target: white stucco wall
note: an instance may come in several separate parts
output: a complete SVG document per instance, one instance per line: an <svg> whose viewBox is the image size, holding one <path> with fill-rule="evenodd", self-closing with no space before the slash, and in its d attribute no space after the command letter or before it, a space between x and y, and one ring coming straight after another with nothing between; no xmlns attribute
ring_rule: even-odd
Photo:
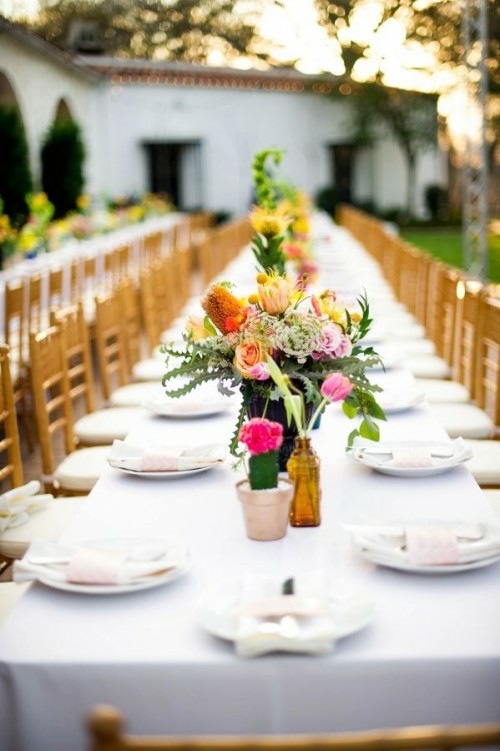
<svg viewBox="0 0 500 751"><path fill-rule="evenodd" d="M243 90L138 84L114 85L107 79L90 80L57 59L6 33L0 33L0 71L6 75L15 92L25 124L35 180L40 175L39 154L44 135L53 120L58 102L63 97L81 128L86 150L86 191L93 195L112 196L143 193L149 188L146 151L141 144L145 141L200 142L200 204L207 209L228 211L235 216L247 211L252 196L251 165L254 154L263 148L272 147L285 150L280 172L283 178L313 195L333 181L328 146L334 143L350 142L349 98L338 100L315 94L247 89ZM354 198L362 201L374 199L380 208L403 206L406 189L406 165L396 143L387 140L357 154L354 175ZM444 182L441 156L428 153L419 158L417 196L419 207L423 207L423 187L430 182Z"/></svg>
<svg viewBox="0 0 500 751"><path fill-rule="evenodd" d="M141 141L200 141L202 146L203 199L207 207L240 213L248 208L252 190L250 165L255 152L269 146L285 150L280 172L284 178L314 193L330 181L327 144L343 139L344 109L341 104L310 94L273 93L262 91L229 91L210 89L180 89L152 86L131 85L122 87L114 86L101 93L102 105L99 109L103 120L101 131L107 186L110 192L126 192L141 191L147 188L146 158Z"/></svg>

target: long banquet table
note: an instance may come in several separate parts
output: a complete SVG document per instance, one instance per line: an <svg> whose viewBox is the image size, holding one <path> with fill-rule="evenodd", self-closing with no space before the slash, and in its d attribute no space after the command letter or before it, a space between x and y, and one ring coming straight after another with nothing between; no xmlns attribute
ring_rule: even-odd
<svg viewBox="0 0 500 751"><path fill-rule="evenodd" d="M127 715L130 731L145 734L279 733L324 732L401 726L411 724L498 721L500 717L500 564L451 575L414 574L375 566L357 557L342 526L343 522L428 519L494 522L495 517L465 465L439 475L409 479L376 474L354 462L344 450L352 425L334 404L325 413L312 441L321 458L322 524L316 529L289 529L284 540L256 543L247 539L234 485L241 473L232 469L231 460L206 472L169 480L133 477L110 468L97 484L80 514L63 536L66 542L125 537L166 537L187 540L192 564L186 576L151 590L105 597L57 591L37 583L30 587L0 631L0 749L31 751L82 751L85 746L85 717L96 703L112 703ZM373 618L366 627L338 641L331 654L319 656L280 653L249 659L236 656L233 643L211 635L197 619L197 602L208 591L223 591L248 572L286 578L317 567L326 571L331 590L337 597L373 597ZM151 414L133 426L127 440L133 444L229 442L237 410L236 404L224 413L196 420L168 419ZM391 416L381 430L385 440L412 439L448 440L426 403L410 411ZM408 384L410 376L397 369L378 376L380 383Z"/></svg>

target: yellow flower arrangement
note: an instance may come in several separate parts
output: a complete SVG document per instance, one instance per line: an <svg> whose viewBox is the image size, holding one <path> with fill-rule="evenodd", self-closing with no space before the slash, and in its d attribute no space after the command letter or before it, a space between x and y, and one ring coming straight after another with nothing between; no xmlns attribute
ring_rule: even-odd
<svg viewBox="0 0 500 751"><path fill-rule="evenodd" d="M167 357L167 370L162 381L168 397L182 397L207 381L216 382L221 393L229 396L238 388L243 396L237 424L230 446L231 452L237 456L238 435L241 426L248 415L249 405L255 395L262 397L266 405L281 398L281 391L273 380L268 364L271 357L286 378L303 391L306 402L318 406L321 401L321 386L325 378L333 372L341 372L352 382L352 388L345 400L344 409L348 417L361 416L360 427L351 433L351 440L360 432L364 437L378 438L378 427L373 420L385 418L373 395L381 389L370 383L365 370L381 361L377 354L360 343L370 327L369 306L364 297L344 309L343 317L331 306L321 309L325 302L334 299L338 307L342 305L333 292L325 292L323 297L311 297L292 285L287 276L261 272L256 276L257 288L246 300L239 299L230 289L232 285L226 282L213 284L202 298L201 306L206 318L190 318L182 346L171 343L161 346Z"/></svg>

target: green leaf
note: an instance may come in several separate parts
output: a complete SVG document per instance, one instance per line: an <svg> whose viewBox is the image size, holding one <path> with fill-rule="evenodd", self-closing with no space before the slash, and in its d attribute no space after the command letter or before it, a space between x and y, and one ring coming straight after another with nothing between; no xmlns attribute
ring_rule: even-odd
<svg viewBox="0 0 500 751"><path fill-rule="evenodd" d="M345 400L342 404L342 409L344 413L349 419L353 419L358 413L358 407L355 406L351 404L346 401Z"/></svg>
<svg viewBox="0 0 500 751"><path fill-rule="evenodd" d="M362 421L359 427L359 432L361 436L369 440L375 441L379 441L380 435L380 431L378 425L371 420L367 415Z"/></svg>

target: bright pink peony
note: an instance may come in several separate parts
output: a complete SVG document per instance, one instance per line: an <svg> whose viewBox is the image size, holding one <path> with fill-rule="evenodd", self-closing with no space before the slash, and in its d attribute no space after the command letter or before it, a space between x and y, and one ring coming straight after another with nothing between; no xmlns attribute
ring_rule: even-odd
<svg viewBox="0 0 500 751"><path fill-rule="evenodd" d="M283 428L281 424L269 420L265 418L253 418L243 424L240 430L239 437L240 442L245 444L251 455L255 455L272 451L276 451L281 445L283 441Z"/></svg>
<svg viewBox="0 0 500 751"><path fill-rule="evenodd" d="M353 385L347 377L342 374L337 372L330 375L325 379L321 387L321 395L330 402L342 401L344 399L350 394L353 388Z"/></svg>

